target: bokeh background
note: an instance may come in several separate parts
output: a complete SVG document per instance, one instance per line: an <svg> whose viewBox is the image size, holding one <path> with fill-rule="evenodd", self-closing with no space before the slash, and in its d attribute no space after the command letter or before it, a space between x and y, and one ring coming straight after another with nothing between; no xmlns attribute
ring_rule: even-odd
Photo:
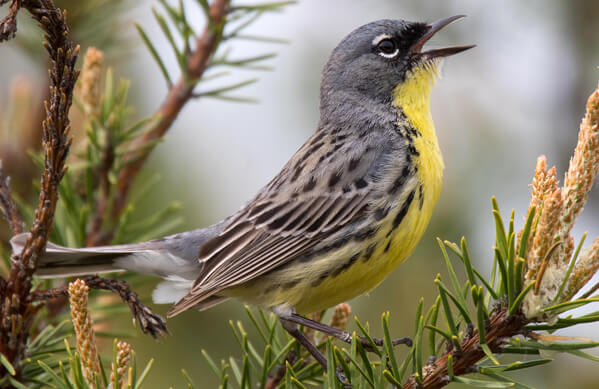
<svg viewBox="0 0 599 389"><path fill-rule="evenodd" d="M469 16L442 31L427 46L477 44L476 48L445 61L443 76L432 93L432 109L446 165L443 193L425 237L410 259L373 292L349 302L360 319L374 324L376 335L381 312L390 311L393 333L401 337L412 333L414 314L420 295L431 305L434 291L432 279L445 269L434 237L456 241L466 235L477 266L487 269L492 258L493 224L490 209L490 196L496 196L506 218L512 207L521 226L528 203L529 185L537 156L544 153L562 176L576 141L578 126L587 96L595 88L599 74L599 3L595 0L516 1L484 2L476 0L426 1L303 0L283 12L263 17L252 27L252 33L289 40L289 44L277 45L237 42L232 47L232 54L241 56L276 51L279 55L267 63L275 70L259 74L260 81L236 93L258 98L259 104L243 104L204 99L189 103L146 165L137 185L158 173L162 181L137 205L140 214L150 214L158 205L179 201L184 221L175 232L209 225L231 214L273 176L316 128L320 72L334 45L356 26L381 18L431 21L457 13ZM178 69L150 11L157 1L121 2L116 11L109 1L57 1L69 9L71 21L85 20L74 34L84 50L92 44L106 51L107 61L118 76L132 80L131 101L140 117L152 113L164 98L166 87L160 72L136 34L133 22L139 22L156 42L171 71ZM149 388L183 387L184 381L179 369L185 368L200 387L214 387L217 382L199 353L205 348L216 360L240 353L227 321L246 318L242 304L231 301L206 312L191 311L168 321L173 335L158 342L140 334L130 339L138 355L138 366L155 357ZM18 192L26 197L36 173L23 150L39 147L35 128L41 117L33 108L44 93L46 72L43 54L34 37L1 44L0 101L0 154ZM599 384L597 364L559 354L555 364L526 371L518 378L539 388L596 388ZM573 233L577 240L587 230L592 238L599 233L599 194L595 190ZM19 32L23 37L40 35L21 14ZM568 335L599 337L598 326L583 326ZM130 319L125 315L115 319L115 328L130 328ZM200 13L196 12L198 30L203 22ZM150 287L141 292L149 303ZM189 13L198 2L189 0ZM167 306L154 306L163 315ZM32 112L18 117L18 111Z"/></svg>

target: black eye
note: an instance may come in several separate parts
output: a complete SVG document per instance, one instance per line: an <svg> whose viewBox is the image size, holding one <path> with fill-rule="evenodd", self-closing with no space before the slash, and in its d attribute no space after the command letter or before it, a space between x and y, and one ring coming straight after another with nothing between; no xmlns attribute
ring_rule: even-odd
<svg viewBox="0 0 599 389"><path fill-rule="evenodd" d="M377 48L380 53L385 56L394 56L397 52L398 51L394 41L391 39L383 39L382 41L378 43Z"/></svg>

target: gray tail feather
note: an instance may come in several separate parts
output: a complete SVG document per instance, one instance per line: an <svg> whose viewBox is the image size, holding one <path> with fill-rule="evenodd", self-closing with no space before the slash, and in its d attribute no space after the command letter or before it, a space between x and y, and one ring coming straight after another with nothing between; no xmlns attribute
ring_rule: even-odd
<svg viewBox="0 0 599 389"><path fill-rule="evenodd" d="M157 286L153 296L156 303L169 303L176 302L187 293L200 273L202 266L198 259L198 249L207 240L219 234L226 224L226 220L209 227L181 233L150 241L132 244L83 248L70 248L61 246L48 242L45 252L39 260L36 272L36 276L43 278L54 278L89 275L112 272L129 271L161 277L167 280ZM14 236L10 242L14 253L20 253L28 237L27 233ZM216 297L209 300L201 307L205 309L225 301L225 297Z"/></svg>
<svg viewBox="0 0 599 389"><path fill-rule="evenodd" d="M144 252L134 245L116 246L109 246L77 249L65 247L48 242L46 247L46 251L38 261L38 268L35 275L42 278L56 278L70 276L77 276L111 272L116 272L125 270L118 260L135 253ZM12 247L13 253L17 253L21 251L28 237L29 233L23 233L13 237L10 242Z"/></svg>
<svg viewBox="0 0 599 389"><path fill-rule="evenodd" d="M150 241L131 244L83 248L69 248L57 245L49 242L46 247L46 252L39 260L36 275L45 278L56 278L68 276L90 275L100 273L124 271L125 270L161 277L167 279L177 279L194 280L200 274L201 266L198 260L198 249L207 240L217 235L225 227L225 220L209 227L185 232ZM21 252L29 234L25 233L14 236L10 242L14 253Z"/></svg>

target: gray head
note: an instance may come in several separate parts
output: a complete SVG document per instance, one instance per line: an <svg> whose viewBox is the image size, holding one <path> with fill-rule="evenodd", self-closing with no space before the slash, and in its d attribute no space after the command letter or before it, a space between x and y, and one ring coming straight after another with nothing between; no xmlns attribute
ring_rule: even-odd
<svg viewBox="0 0 599 389"><path fill-rule="evenodd" d="M463 51L474 46L450 47L422 52L423 45L440 29L463 16L457 15L431 24L388 19L376 21L359 27L344 38L333 51L324 69L321 87L321 110L338 103L336 97L348 96L371 99L383 103L389 103L392 99L393 89L403 82L412 69L427 62Z"/></svg>

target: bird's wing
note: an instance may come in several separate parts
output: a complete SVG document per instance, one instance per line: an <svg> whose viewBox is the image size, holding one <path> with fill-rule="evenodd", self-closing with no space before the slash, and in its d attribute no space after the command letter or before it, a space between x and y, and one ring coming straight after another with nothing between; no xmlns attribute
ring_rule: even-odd
<svg viewBox="0 0 599 389"><path fill-rule="evenodd" d="M202 245L198 256L203 265L202 272L187 296L180 300L168 313L170 318L222 290L246 282L299 257L338 229L361 217L368 206L371 188L368 184L368 172L380 154L373 147L368 150L354 144L335 148L335 156L330 153L331 149L313 150L318 143L309 140L283 170L258 196L236 215L220 234ZM320 163L322 155L339 158ZM303 170L294 181L297 169ZM286 169L286 181L282 178ZM356 157L360 163L356 166Z"/></svg>
<svg viewBox="0 0 599 389"><path fill-rule="evenodd" d="M217 237L207 242L200 250L200 258L205 263L201 274L189 293L168 312L170 317L193 306L217 292L232 286L244 283L300 256L338 228L347 224L359 217L368 205L366 193L355 192L350 195L322 195L300 201L289 201L285 203L272 204L268 201L259 201L250 207L243 218L239 218Z"/></svg>

